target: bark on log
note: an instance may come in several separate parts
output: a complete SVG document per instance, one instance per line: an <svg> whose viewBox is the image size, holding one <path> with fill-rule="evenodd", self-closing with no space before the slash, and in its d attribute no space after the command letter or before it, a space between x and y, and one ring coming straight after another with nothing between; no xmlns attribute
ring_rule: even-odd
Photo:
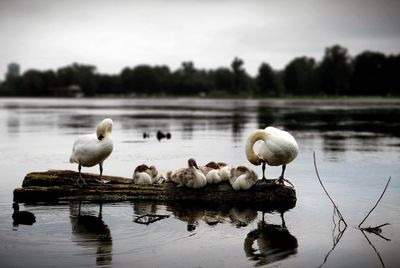
<svg viewBox="0 0 400 268"><path fill-rule="evenodd" d="M294 188L276 184L270 179L266 185L255 185L247 191L234 191L228 182L216 185L209 185L200 189L190 189L183 187L178 187L173 183L167 183L151 185L141 185L133 184L131 179L111 176L103 176L103 179L111 181L103 185L97 182L98 174L83 173L82 176L86 179L87 184L80 187L77 186L76 181L78 177L78 173L73 171L61 170L50 170L46 172L34 172L27 174L23 181L22 188L18 188L14 190L14 201L27 203L44 202L72 201L77 200L99 202L111 202L133 200L151 200L165 202L185 202L229 204L253 206L261 210L286 210L294 207L296 203L296 193Z"/></svg>

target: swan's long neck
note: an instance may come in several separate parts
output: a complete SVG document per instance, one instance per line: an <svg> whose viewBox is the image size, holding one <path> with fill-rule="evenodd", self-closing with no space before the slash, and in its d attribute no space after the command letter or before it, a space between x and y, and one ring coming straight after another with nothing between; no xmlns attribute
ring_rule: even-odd
<svg viewBox="0 0 400 268"><path fill-rule="evenodd" d="M96 134L99 141L100 139L100 141L104 139L105 138L111 138L112 136L112 131L108 129L97 129Z"/></svg>
<svg viewBox="0 0 400 268"><path fill-rule="evenodd" d="M101 140L106 137L110 137L111 139L112 128L113 124L112 120L107 118L108 119L104 119L102 122L101 121L97 127L96 132L96 134L98 139Z"/></svg>
<svg viewBox="0 0 400 268"><path fill-rule="evenodd" d="M264 130L259 129L250 134L250 135L247 140L245 149L246 151L246 156L248 160L248 161L255 165L259 165L261 164L260 159L255 153L253 148L255 143L260 140L261 140L265 141L268 137L268 133Z"/></svg>

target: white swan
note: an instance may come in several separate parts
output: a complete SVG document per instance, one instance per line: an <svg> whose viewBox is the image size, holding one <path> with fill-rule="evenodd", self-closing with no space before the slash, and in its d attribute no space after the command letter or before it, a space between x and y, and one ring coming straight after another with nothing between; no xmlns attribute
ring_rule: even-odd
<svg viewBox="0 0 400 268"><path fill-rule="evenodd" d="M104 160L110 155L113 149L112 130L113 122L110 118L106 118L98 124L95 134L90 134L79 137L74 143L72 152L70 158L70 163L77 163L78 165L79 177L77 181L78 185L80 179L85 183L87 182L82 178L81 173L81 166L90 167L94 166L98 164L100 171L100 180L97 180L101 183L105 183L108 181L102 180L103 164Z"/></svg>
<svg viewBox="0 0 400 268"><path fill-rule="evenodd" d="M172 181L179 184L178 185L178 186L183 185L189 188L192 188L197 189L206 186L207 182L205 175L203 174L197 165L196 161L192 158L188 160L188 168L185 168L179 169L173 172L170 172L168 176L170 181Z"/></svg>
<svg viewBox="0 0 400 268"><path fill-rule="evenodd" d="M229 165L226 165L221 168L220 169L219 174L221 178L222 181L228 181L230 179L231 175L231 171L233 167Z"/></svg>
<svg viewBox="0 0 400 268"><path fill-rule="evenodd" d="M216 184L220 183L224 181L228 181L230 177L232 167L223 162L219 162L217 163L218 167L217 169L213 169L209 171L206 175L207 183L210 184Z"/></svg>
<svg viewBox="0 0 400 268"><path fill-rule="evenodd" d="M208 172L215 169L219 169L219 165L215 162L213 161L208 162L205 166L199 166L199 170L206 176Z"/></svg>
<svg viewBox="0 0 400 268"><path fill-rule="evenodd" d="M144 164L137 166L134 171L133 178L133 180L135 184L147 184L162 183L164 179L164 177L162 173L158 171L154 165L148 166Z"/></svg>
<svg viewBox="0 0 400 268"><path fill-rule="evenodd" d="M252 170L244 166L240 166L236 167L231 170L231 175L229 180L231 185L234 190L247 190L256 183L257 179L257 177L256 173Z"/></svg>
<svg viewBox="0 0 400 268"><path fill-rule="evenodd" d="M265 173L265 164L272 166L278 166L282 165L282 172L278 180L279 183L284 184L284 174L286 165L295 159L299 150L297 142L291 134L287 132L274 127L268 127L263 130L262 129L256 130L250 134L247 140L245 149L247 158L252 164L257 165L262 164L263 180L266 180L264 173ZM253 148L255 143L261 139L263 142L257 154L255 153Z"/></svg>
<svg viewBox="0 0 400 268"><path fill-rule="evenodd" d="M222 182L222 180L220 174L219 175L220 170L218 169L215 169L211 170L207 173L206 178L208 184L218 184Z"/></svg>

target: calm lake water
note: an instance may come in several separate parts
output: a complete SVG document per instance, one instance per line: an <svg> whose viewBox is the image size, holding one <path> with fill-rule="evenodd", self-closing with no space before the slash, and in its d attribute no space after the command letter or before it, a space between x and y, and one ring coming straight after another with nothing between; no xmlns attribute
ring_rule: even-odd
<svg viewBox="0 0 400 268"><path fill-rule="evenodd" d="M400 101L314 100L225 100L190 99L0 99L0 267L89 267L93 266L118 267L250 267L255 266L278 267L327 267L398 267L400 259ZM98 123L106 116L114 120L114 151L104 164L104 174L131 177L135 167L141 163L154 164L164 172L185 166L188 158L193 157L202 165L214 159L235 165L248 164L244 152L244 143L248 134L253 130L271 125L287 129L295 136L300 147L300 155L286 168L286 176L295 185L298 199L296 207L284 213L286 228L282 227L281 213L267 213L262 224L262 213L251 209L232 207L208 207L142 202L104 203L99 216L100 204L81 203L81 217L77 217L79 207L78 203L21 205L21 210L33 211L37 220L32 226L26 225L13 226L12 215L13 189L21 186L23 178L28 172L55 169L77 170L77 166L68 162L74 139L81 134L92 133ZM316 154L318 168L325 185L337 204L349 226L343 233L339 233L333 222L333 208L318 182L313 163L313 150ZM366 234L367 238L356 227L376 202L390 176L392 180L382 200L363 225L368 226L390 223L381 233L387 240L373 234ZM134 222L137 217L148 213L155 213L170 216L151 224L145 225ZM281 171L280 167L267 167L267 178L277 178ZM172 139L158 141L155 134L159 130L172 133ZM98 173L98 167L83 168L83 172ZM143 139L143 132L151 133L150 139ZM261 167L254 170L261 176Z"/></svg>

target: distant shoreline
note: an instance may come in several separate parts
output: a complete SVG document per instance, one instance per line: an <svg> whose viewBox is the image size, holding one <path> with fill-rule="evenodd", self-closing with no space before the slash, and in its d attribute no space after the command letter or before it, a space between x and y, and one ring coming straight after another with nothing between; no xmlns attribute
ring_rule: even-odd
<svg viewBox="0 0 400 268"><path fill-rule="evenodd" d="M168 100L173 99L192 99L205 100L209 99L216 100L247 100L278 101L307 102L311 101L314 102L319 102L317 101L326 102L338 101L341 102L363 102L367 103L371 102L400 103L400 96L297 96L275 97L266 97L244 96L241 95L237 96L230 95L222 96L189 96L181 95L177 96L169 95L134 96L110 95L97 95L99 96L78 97L80 98L68 97L40 96L41 97L31 96L0 96L0 99L72 99L135 99L164 99Z"/></svg>

